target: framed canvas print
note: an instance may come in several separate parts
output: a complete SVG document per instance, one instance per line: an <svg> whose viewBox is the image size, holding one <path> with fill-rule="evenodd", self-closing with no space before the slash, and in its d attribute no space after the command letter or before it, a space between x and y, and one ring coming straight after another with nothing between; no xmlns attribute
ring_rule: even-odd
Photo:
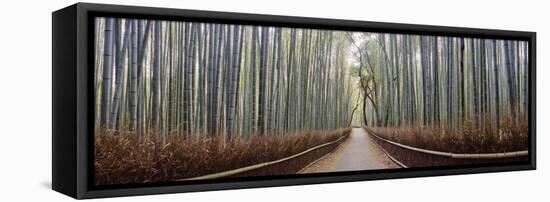
<svg viewBox="0 0 550 202"><path fill-rule="evenodd" d="M535 169L536 105L535 101L536 33L529 32L463 28L250 14L79 3L53 12L53 189L76 198L88 198L306 184Z"/></svg>

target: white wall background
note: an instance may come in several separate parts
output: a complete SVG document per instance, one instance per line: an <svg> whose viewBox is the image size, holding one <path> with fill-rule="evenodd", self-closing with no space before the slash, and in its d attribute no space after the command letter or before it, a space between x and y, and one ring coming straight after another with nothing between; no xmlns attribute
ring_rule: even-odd
<svg viewBox="0 0 550 202"><path fill-rule="evenodd" d="M545 75L550 75L547 58L550 45L549 6L544 1L536 0L511 1L507 0L496 1L464 0L443 1L433 0L378 0L374 1L364 0L301 1L297 0L216 0L156 1L146 0L126 1L91 1L99 3L111 3L132 5L271 14L345 19L438 25L482 28L536 31L538 36L538 69L538 130L538 170L532 171L391 180L270 188L132 197L108 199L114 201L255 201L270 202L293 201L399 201L521 201L549 199L548 188L550 184L549 160L550 146L548 135L550 123L545 115L550 113L550 95L548 91L550 84ZM51 182L51 12L74 3L68 0L44 1L1 1L0 6L0 188L0 201L69 201L68 197L50 190Z"/></svg>

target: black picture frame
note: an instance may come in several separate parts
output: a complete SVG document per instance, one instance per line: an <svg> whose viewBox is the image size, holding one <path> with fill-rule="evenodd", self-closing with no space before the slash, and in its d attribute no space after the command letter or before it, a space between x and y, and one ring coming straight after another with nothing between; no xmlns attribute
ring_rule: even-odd
<svg viewBox="0 0 550 202"><path fill-rule="evenodd" d="M528 170L536 170L536 32L528 32L420 25L297 17L220 12L97 4L78 3L52 13L52 92L52 189L77 199L105 197L173 193L248 188L327 183L432 176ZM125 185L97 186L93 184L93 116L94 112L93 99L93 30L93 18L98 16L131 17L148 19L179 20L260 25L358 31L470 37L525 40L529 42L529 161L524 163L489 164L466 166L451 166L427 168L409 168L390 170L361 171L280 176L237 178L218 180L202 180L190 182L168 182L139 185Z"/></svg>

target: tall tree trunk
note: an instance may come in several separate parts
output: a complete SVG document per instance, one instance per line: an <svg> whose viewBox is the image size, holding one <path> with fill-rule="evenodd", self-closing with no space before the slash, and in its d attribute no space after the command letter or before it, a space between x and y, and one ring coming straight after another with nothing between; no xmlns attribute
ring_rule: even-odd
<svg viewBox="0 0 550 202"><path fill-rule="evenodd" d="M282 107L281 102L280 94L282 94L282 84L283 73L282 69L284 57L283 36L282 28L277 28L277 45L278 49L277 56L277 62L276 66L278 74L277 79L277 85L275 97L276 99L275 126L279 129L281 128L280 123L280 111Z"/></svg>
<svg viewBox="0 0 550 202"><path fill-rule="evenodd" d="M125 19L125 26L124 35L122 39L122 45L119 50L117 49L116 59L115 80L115 90L111 112L111 116L112 118L110 126L111 129L118 129L117 125L118 119L118 114L121 104L121 99L123 88L122 90L123 84L122 85L124 71L123 67L126 56L127 51L131 25L129 21ZM119 30L120 34L122 34L122 30Z"/></svg>
<svg viewBox="0 0 550 202"><path fill-rule="evenodd" d="M433 64L434 90L434 100L433 104L434 110L433 109L434 115L434 123L439 126L440 120L440 114L439 110L440 105L439 96L440 89L439 74L439 57L438 38L439 37L435 36L433 42L433 51L432 49L433 58L432 56L433 61L432 65Z"/></svg>
<svg viewBox="0 0 550 202"><path fill-rule="evenodd" d="M420 38L421 54L421 62L422 68L420 68L422 72L423 100L423 125L428 124L429 120L429 112L430 108L429 101L427 101L431 98L430 93L428 76L429 72L427 52L426 42L427 38L426 36L421 36Z"/></svg>
<svg viewBox="0 0 550 202"><path fill-rule="evenodd" d="M102 98L101 99L101 127L109 127L110 122L110 118L109 114L111 99L112 71L113 59L113 48L114 44L113 42L114 38L113 27L113 23L114 19L110 18L105 18L104 43L104 49L103 54L104 54L102 87L101 94Z"/></svg>
<svg viewBox="0 0 550 202"><path fill-rule="evenodd" d="M218 130L219 122L221 122L221 119L218 114L219 91L219 80L221 64L221 56L223 37L222 33L223 25L216 25L215 36L218 36L214 40L216 41L214 48L215 53L214 62L213 72L212 80L213 78L212 91L213 97L211 102L212 118L211 134L216 134Z"/></svg>
<svg viewBox="0 0 550 202"><path fill-rule="evenodd" d="M216 42L217 32L217 27L213 24L208 24L209 30L208 54L207 73L207 95L206 93L207 99L207 130L210 135L213 135L214 119L212 111L214 107L213 102L213 97L215 93L213 85L214 85L215 59Z"/></svg>
<svg viewBox="0 0 550 202"><path fill-rule="evenodd" d="M257 55L257 47L258 31L258 27L252 27L251 56L250 67L251 73L250 84L252 93L251 98L249 105L251 109L250 123L252 127L252 129L251 127L252 133L256 132L257 126L257 113L256 106L257 95L256 91L257 81L257 61L256 63Z"/></svg>
<svg viewBox="0 0 550 202"><path fill-rule="evenodd" d="M130 82L130 107L129 111L130 115L130 124L129 128L132 132L136 130L137 122L137 105L138 95L137 96L138 83L138 32L137 34L138 29L137 24L138 26L138 20L134 19L135 20L131 20L131 53Z"/></svg>
<svg viewBox="0 0 550 202"><path fill-rule="evenodd" d="M186 108L186 112L184 113L185 119L185 127L187 136L194 136L194 105L195 105L194 101L194 97L195 75L194 76L195 64L196 62L194 58L196 50L196 37L197 23L190 24L190 31L187 33L190 34L188 43L187 47L187 51L186 56L187 54L186 65L187 63L186 72L186 85L185 89L186 99L187 100L185 108Z"/></svg>
<svg viewBox="0 0 550 202"><path fill-rule="evenodd" d="M512 123L515 123L516 116L515 111L516 104L515 101L514 81L513 72L513 61L512 48L510 44L512 42L508 41L504 41L504 49L506 54L505 59L505 64L507 72L506 74L507 76L508 90L509 104L509 108L511 115Z"/></svg>
<svg viewBox="0 0 550 202"><path fill-rule="evenodd" d="M284 116L286 120L285 127L284 127L286 132L290 131L292 122L290 115L291 115L291 100L292 94L291 96L292 85L293 87L292 82L290 79L292 75L294 60L294 51L296 47L296 29L292 28L291 31L290 47L289 51L287 69L287 77L288 81L287 82L285 112L285 116Z"/></svg>
<svg viewBox="0 0 550 202"><path fill-rule="evenodd" d="M495 99L495 116L497 132L500 130L500 101L499 82L499 75L498 68L497 55L497 51L496 40L492 39L493 57L493 67L494 79Z"/></svg>
<svg viewBox="0 0 550 202"><path fill-rule="evenodd" d="M237 89L236 90L237 83L237 79L238 59L239 51L238 47L239 41L239 29L237 26L233 26L233 34L229 36L228 40L232 40L231 47L231 53L229 63L228 76L229 82L227 94L227 102L226 115L227 129L228 133L227 135L228 139L231 139L235 129L234 127L235 113L235 106L236 102L235 97Z"/></svg>
<svg viewBox="0 0 550 202"><path fill-rule="evenodd" d="M460 110L461 116L461 121L464 121L466 118L465 97L466 80L465 82L466 77L464 73L465 64L464 63L464 59L465 55L464 53L465 49L465 45L464 38L461 38L460 41L460 75L461 79L459 79L461 84L460 89L460 100L461 106Z"/></svg>
<svg viewBox="0 0 550 202"><path fill-rule="evenodd" d="M265 109L266 103L266 81L267 63L268 55L267 57L268 43L268 27L262 27L261 36L262 37L261 42L260 64L259 71L259 92L258 109L259 107L258 114L258 126L260 134L265 134L266 124L265 120L266 120L265 114L266 108Z"/></svg>
<svg viewBox="0 0 550 202"><path fill-rule="evenodd" d="M277 59L277 37L278 33L274 30L273 29L272 47L271 56L270 77L269 82L270 86L268 106L267 113L268 113L267 118L267 128L271 134L272 131L275 127L274 122L274 118L275 114L273 113L274 109L275 108L279 106L275 106L276 95L277 89L277 85L276 87L277 82L275 78L276 65Z"/></svg>
<svg viewBox="0 0 550 202"><path fill-rule="evenodd" d="M197 113L196 111L197 118L197 122L196 122L199 134L203 133L204 126L205 120L205 107L204 103L205 97L205 76L206 78L205 72L206 66L205 68L206 62L206 51L205 44L207 39L206 28L202 22L199 26L197 37L198 49L198 75L197 106Z"/></svg>
<svg viewBox="0 0 550 202"><path fill-rule="evenodd" d="M479 84L478 86L479 80L478 76L479 62L478 57L477 42L473 38L471 42L472 68L472 73L473 93L474 116L475 124L476 128L478 128L480 124L479 109L479 92L478 94L479 88Z"/></svg>
<svg viewBox="0 0 550 202"><path fill-rule="evenodd" d="M147 21L146 26L144 31L139 31L142 29L138 26L138 36L141 38L138 38L138 51L139 49L138 58L138 62L137 79L138 77L137 88L138 92L137 93L138 100L137 101L137 133L142 137L145 131L144 124L145 126L145 101L144 97L145 97L144 77L145 67L144 68L146 57L146 48L149 43L152 23L152 21ZM142 23L138 21L138 25L142 24Z"/></svg>
<svg viewBox="0 0 550 202"><path fill-rule="evenodd" d="M154 50L153 56L152 77L152 116L151 114L152 122L152 129L157 133L159 129L160 119L160 102L161 98L160 79L160 74L161 46L161 21L155 21L154 31L153 52Z"/></svg>
<svg viewBox="0 0 550 202"><path fill-rule="evenodd" d="M480 74L481 80L480 78L481 86L480 90L481 104L481 111L480 109L481 117L480 124L486 127L487 125L485 122L486 117L485 119L486 113L488 112L487 99L488 101L487 93L488 93L487 89L488 85L487 78L486 56L485 39L481 39L480 42Z"/></svg>

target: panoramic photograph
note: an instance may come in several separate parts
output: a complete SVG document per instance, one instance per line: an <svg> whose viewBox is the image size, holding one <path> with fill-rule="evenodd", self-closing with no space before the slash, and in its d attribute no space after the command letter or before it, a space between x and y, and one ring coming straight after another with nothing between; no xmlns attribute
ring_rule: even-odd
<svg viewBox="0 0 550 202"><path fill-rule="evenodd" d="M529 152L529 49L527 41L501 39L352 31L197 22L98 17L94 21L94 141L93 176L95 185L112 185L272 176L305 175L318 173L459 166L479 166L500 163L528 162Z"/></svg>

